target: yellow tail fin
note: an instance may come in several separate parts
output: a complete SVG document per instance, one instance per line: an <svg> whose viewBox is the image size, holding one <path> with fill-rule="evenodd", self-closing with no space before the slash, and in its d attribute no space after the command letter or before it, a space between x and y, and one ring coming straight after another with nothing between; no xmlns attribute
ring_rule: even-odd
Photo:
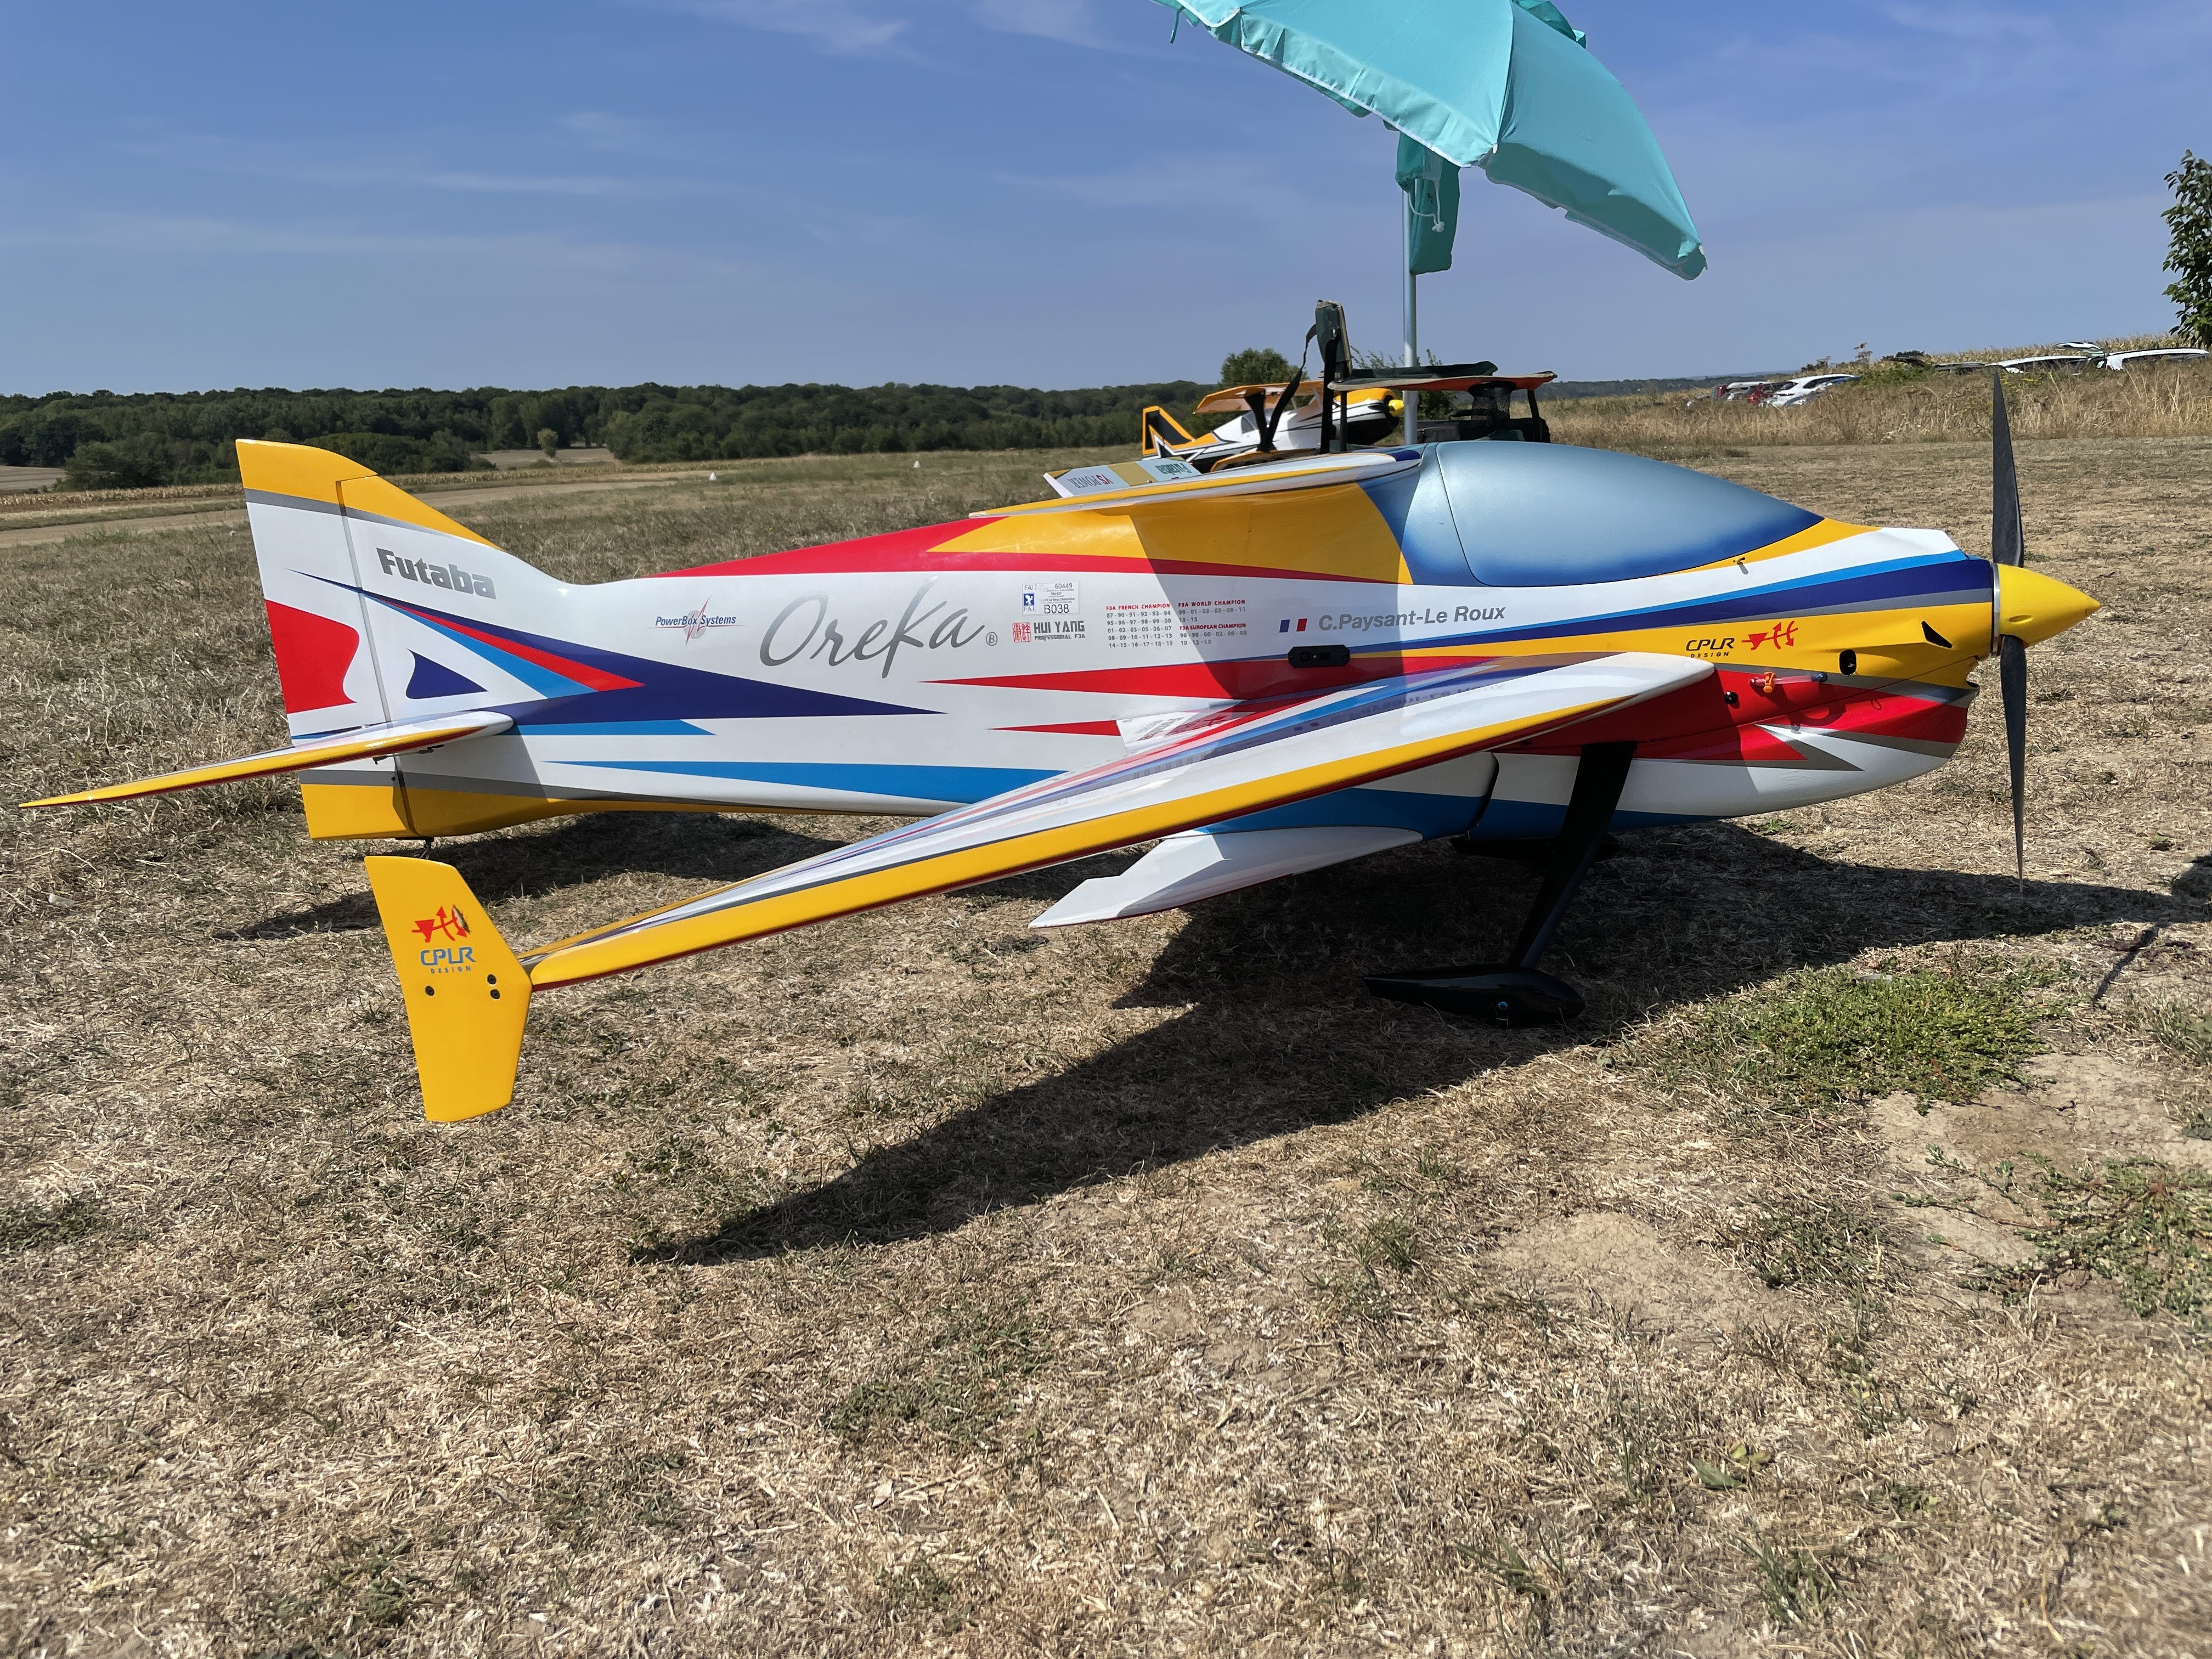
<svg viewBox="0 0 2212 1659"><path fill-rule="evenodd" d="M1139 453L1167 453L1200 442L1199 438L1188 431L1164 407L1148 405L1140 414Z"/></svg>
<svg viewBox="0 0 2212 1659"><path fill-rule="evenodd" d="M404 998L427 1118L436 1122L459 1121L495 1111L512 1098L532 985L528 976L456 869L447 864L415 858L374 856L364 863Z"/></svg>

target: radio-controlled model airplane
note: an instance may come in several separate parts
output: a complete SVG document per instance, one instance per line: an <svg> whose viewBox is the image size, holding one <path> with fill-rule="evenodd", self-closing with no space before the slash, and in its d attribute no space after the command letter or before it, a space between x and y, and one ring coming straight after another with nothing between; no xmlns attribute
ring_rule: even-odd
<svg viewBox="0 0 2212 1659"><path fill-rule="evenodd" d="M1571 1016L1582 999L1536 965L1607 830L1734 817L1832 801L1940 767L1962 739L1976 662L1999 653L2020 838L2027 646L2083 620L2096 602L2021 565L2021 533L1999 391L1995 565L1937 532L1844 524L1700 472L1623 453L1537 442L1466 441L1350 450L1334 444L1194 475L1011 507L956 522L589 587L560 584L341 455L285 443L237 444L292 744L269 753L29 804L56 808L295 771L314 838L432 838L604 810L837 811L920 818L787 868L517 954L453 867L416 857L369 857L367 872L404 989L427 1115L441 1121L477 1116L510 1100L532 995L843 915L1150 841L1158 844L1120 875L1084 881L1036 921L1043 927L1145 915L1427 837L1549 845L1546 874L1510 962L1373 977L1377 994L1510 1022Z"/></svg>

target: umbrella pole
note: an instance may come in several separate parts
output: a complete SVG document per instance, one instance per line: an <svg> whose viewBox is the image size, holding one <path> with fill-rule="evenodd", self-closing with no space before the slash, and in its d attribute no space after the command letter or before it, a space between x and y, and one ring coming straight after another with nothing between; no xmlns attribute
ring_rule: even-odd
<svg viewBox="0 0 2212 1659"><path fill-rule="evenodd" d="M1413 247L1413 201L1409 195L1406 202L1402 224L1402 240L1404 247L1402 310L1404 366L1409 369L1418 368L1418 279L1412 268ZM1408 389L1402 393L1404 403L1403 442L1409 447L1417 443L1419 392Z"/></svg>

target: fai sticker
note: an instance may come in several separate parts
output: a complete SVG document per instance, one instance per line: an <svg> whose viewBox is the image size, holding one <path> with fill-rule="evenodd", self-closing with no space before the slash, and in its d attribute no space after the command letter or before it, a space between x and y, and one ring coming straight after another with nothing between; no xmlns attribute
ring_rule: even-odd
<svg viewBox="0 0 2212 1659"><path fill-rule="evenodd" d="M1080 610L1077 580L1070 580L1025 582L1022 587L1019 605L1020 614L1025 619L1076 616Z"/></svg>

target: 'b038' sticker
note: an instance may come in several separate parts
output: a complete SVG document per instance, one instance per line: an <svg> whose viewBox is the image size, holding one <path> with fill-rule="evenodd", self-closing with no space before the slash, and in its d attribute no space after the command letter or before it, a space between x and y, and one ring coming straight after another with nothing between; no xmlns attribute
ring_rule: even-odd
<svg viewBox="0 0 2212 1659"><path fill-rule="evenodd" d="M1024 583L1020 594L1019 614L1024 619L1073 617L1079 614L1079 586L1075 579Z"/></svg>

